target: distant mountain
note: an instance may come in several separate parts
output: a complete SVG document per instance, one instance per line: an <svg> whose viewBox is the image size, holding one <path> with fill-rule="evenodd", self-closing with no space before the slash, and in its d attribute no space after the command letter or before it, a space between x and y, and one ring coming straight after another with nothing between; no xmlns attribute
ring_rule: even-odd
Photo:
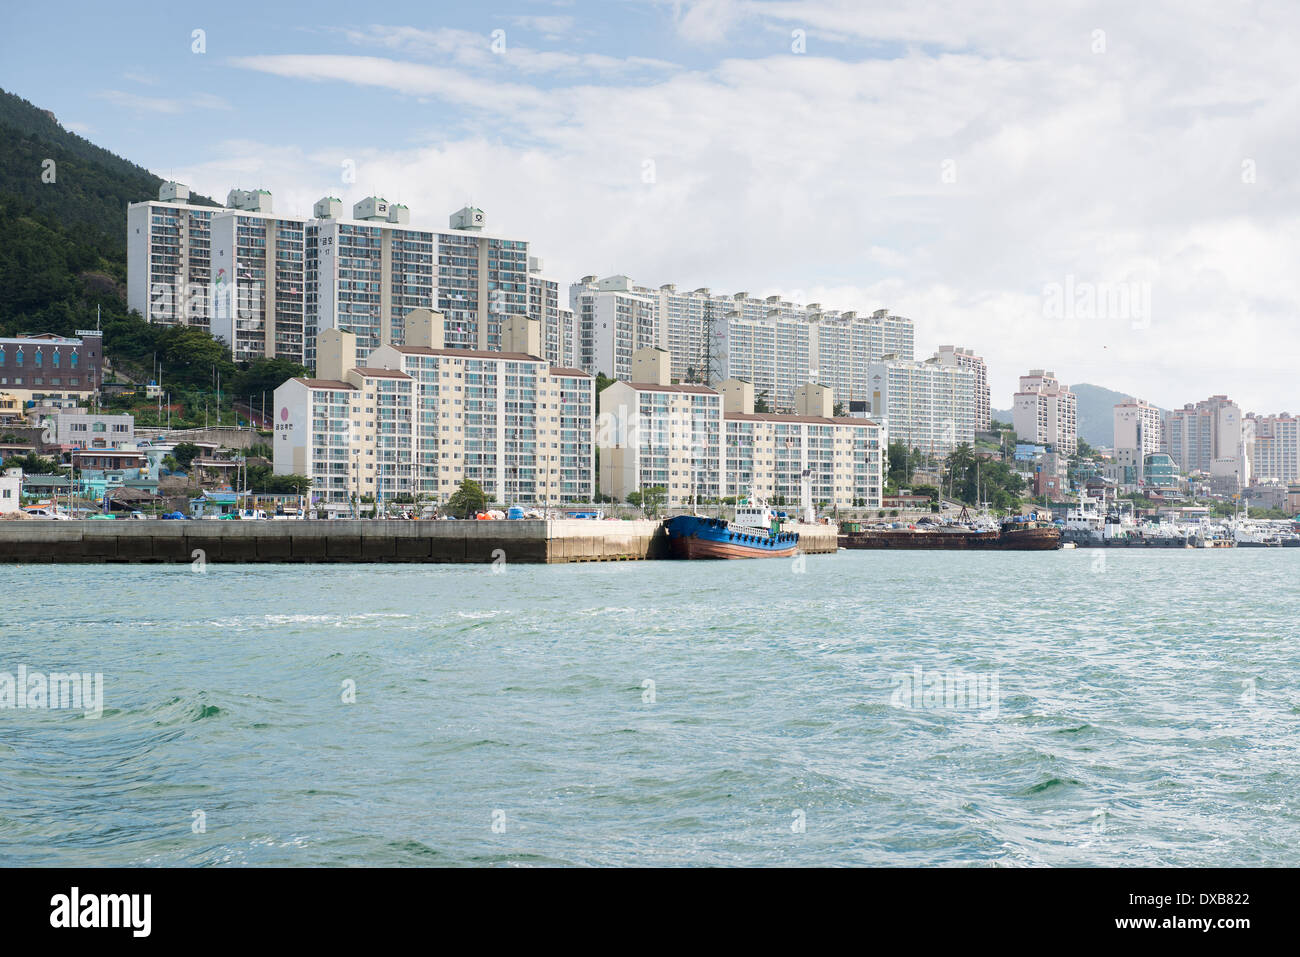
<svg viewBox="0 0 1300 957"><path fill-rule="evenodd" d="M1069 385L1077 397L1077 434L1090 445L1113 447L1114 438L1113 425L1113 409L1115 405L1132 396L1132 393L1121 392L1091 384L1082 383ZM1009 423L1013 422L1013 410L993 410L991 414L993 419Z"/></svg>
<svg viewBox="0 0 1300 957"><path fill-rule="evenodd" d="M1069 386L1077 397L1078 435L1091 445L1114 447L1114 406L1132 396L1132 393L1119 392L1103 387L1085 383Z"/></svg>

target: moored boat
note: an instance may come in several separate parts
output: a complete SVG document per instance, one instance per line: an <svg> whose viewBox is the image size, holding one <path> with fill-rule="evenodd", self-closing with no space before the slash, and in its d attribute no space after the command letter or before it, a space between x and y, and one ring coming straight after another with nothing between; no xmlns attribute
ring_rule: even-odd
<svg viewBox="0 0 1300 957"><path fill-rule="evenodd" d="M793 556L798 546L799 533L781 531L779 518L762 500L752 498L737 507L735 520L694 515L680 515L669 519L665 526L672 556L684 559L737 559Z"/></svg>
<svg viewBox="0 0 1300 957"><path fill-rule="evenodd" d="M1061 547L1061 530L1053 524L1027 520L1008 520L995 529L957 525L912 526L905 528L870 528L839 535L839 545L851 549L933 549L956 550L1053 550Z"/></svg>

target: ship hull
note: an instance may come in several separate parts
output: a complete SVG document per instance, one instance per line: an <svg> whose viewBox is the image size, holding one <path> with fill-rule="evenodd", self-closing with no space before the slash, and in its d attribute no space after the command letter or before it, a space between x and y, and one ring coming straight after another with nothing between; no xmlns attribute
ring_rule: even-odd
<svg viewBox="0 0 1300 957"><path fill-rule="evenodd" d="M1058 549L1061 545L1060 531L1054 528L1034 528L1020 530L955 532L921 531L908 529L864 531L839 536L839 545L851 549L988 550L1016 550L1033 551Z"/></svg>
<svg viewBox="0 0 1300 957"><path fill-rule="evenodd" d="M791 557L797 552L798 533L781 533L774 537L762 529L739 530L718 519L711 519L692 516L677 516L664 526L669 539L670 552L674 558L693 560L697 559L714 560Z"/></svg>
<svg viewBox="0 0 1300 957"><path fill-rule="evenodd" d="M1071 542L1080 548L1169 548L1184 549L1188 547L1196 547L1193 540L1179 538L1147 538L1139 536L1127 538L1103 539L1095 539L1087 536L1073 535L1067 532L1064 537L1065 541Z"/></svg>

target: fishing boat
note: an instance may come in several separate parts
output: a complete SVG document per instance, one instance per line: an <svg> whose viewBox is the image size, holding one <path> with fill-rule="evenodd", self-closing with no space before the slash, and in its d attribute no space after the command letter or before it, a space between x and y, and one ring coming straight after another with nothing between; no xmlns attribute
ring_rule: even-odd
<svg viewBox="0 0 1300 957"><path fill-rule="evenodd" d="M1254 547L1283 547L1283 540L1274 529L1262 523L1245 520L1239 520L1231 524L1235 546L1241 548Z"/></svg>
<svg viewBox="0 0 1300 957"><path fill-rule="evenodd" d="M1104 526L1106 514L1103 508L1104 500L1090 498L1085 490L1080 491L1079 501L1074 507L1068 510L1063 522L1062 539L1080 547L1100 544L1104 538Z"/></svg>
<svg viewBox="0 0 1300 957"><path fill-rule="evenodd" d="M672 557L686 559L728 559L790 557L796 552L799 538L798 533L781 531L779 517L762 499L752 496L737 506L734 520L696 515L680 515L669 519L665 526Z"/></svg>

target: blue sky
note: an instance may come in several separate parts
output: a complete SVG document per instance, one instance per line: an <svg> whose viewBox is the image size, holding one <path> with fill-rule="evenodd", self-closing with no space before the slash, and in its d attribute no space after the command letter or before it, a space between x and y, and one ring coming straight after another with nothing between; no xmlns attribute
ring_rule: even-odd
<svg viewBox="0 0 1300 957"><path fill-rule="evenodd" d="M131 5L129 12L87 2L7 8L0 40L0 85L54 112L64 124L121 155L218 198L233 186L270 188L278 211L302 214L326 192L352 202L373 191L410 205L413 222L441 225L466 200L486 209L492 230L528 240L563 284L589 273L627 273L639 282L780 295L860 311L886 307L916 320L918 355L947 342L974 348L988 359L995 407L1008 408L1018 374L1049 367L1068 382L1095 382L1171 407L1225 392L1255 412L1300 411L1296 371L1300 182L1293 180L1300 84L1294 51L1300 10L1277 3L1060 2L1048 17L1030 0L958 3L941 0L725 0L356 4L325 1L313 4ZM1058 309L1062 289L1083 291L1070 309ZM206 53L192 53L192 30L205 30Z"/></svg>
<svg viewBox="0 0 1300 957"><path fill-rule="evenodd" d="M410 105L400 97L378 98L366 90L339 84L325 90L232 67L230 58L266 54L347 54L359 52L347 31L364 29L375 18L363 3L322 0L311 5L234 2L179 13L175 3L137 1L124 10L84 1L60 5L69 15L52 16L48 6L30 3L5 10L6 29L0 39L5 87L56 113L62 121L128 158L147 157L151 166L184 165L193 160L195 147L209 147L230 135L229 124L238 123L241 134L257 138L305 140L316 134L322 124L338 124L343 118L359 138L389 139L395 126L414 138ZM524 2L490 4L386 2L377 21L420 29L453 29L480 35L485 48L491 45L493 30L506 30L506 49L518 44L654 58L675 54L672 6L621 3L567 4ZM169 99L188 103L196 96L220 98L224 105L213 104L188 113L206 120L180 141L172 124L160 122ZM418 112L418 130L458 124L456 111L431 102ZM194 53L193 30L205 30L206 54ZM542 73L535 81L543 89L558 81ZM690 50L701 64L709 57ZM120 93L120 97L104 98L105 90Z"/></svg>

